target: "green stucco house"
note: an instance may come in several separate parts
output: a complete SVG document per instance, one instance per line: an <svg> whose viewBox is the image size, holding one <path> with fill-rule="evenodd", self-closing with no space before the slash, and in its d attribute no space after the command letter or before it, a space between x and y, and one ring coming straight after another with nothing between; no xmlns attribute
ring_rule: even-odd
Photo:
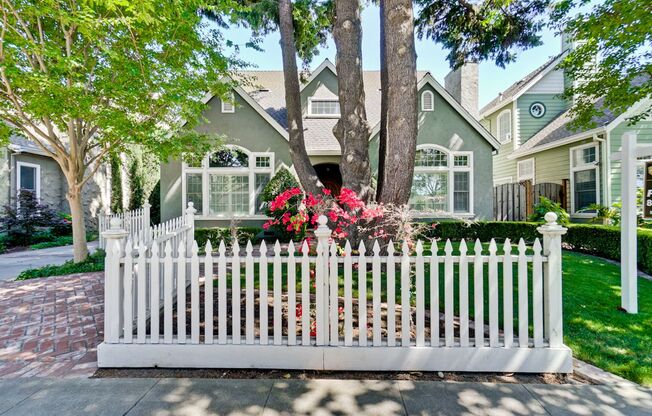
<svg viewBox="0 0 652 416"><path fill-rule="evenodd" d="M222 101L219 97L206 96L208 106L203 115L206 121L196 128L200 131L221 134L230 149L207 155L190 165L178 160L168 161L161 166L161 215L164 220L180 215L187 202L192 201L197 209L196 219L199 226L227 226L235 220L240 224L260 224L265 218L259 195L264 186L281 166L293 171L289 152L283 78L281 71L251 71L243 73L251 82L232 91L231 99ZM476 219L489 219L493 216L492 193L492 154L500 144L471 114L477 112L477 67L468 78L462 70L447 75L448 92L427 72L418 72L419 121L418 150L411 203L416 215L431 217L463 217ZM327 187L337 190L342 181L339 169L340 147L332 131L339 116L338 81L335 66L326 59L301 85L306 147L310 158L322 181ZM378 71L364 71L367 116L371 127L370 154L373 170L377 169L378 125L380 118L380 77Z"/></svg>
<svg viewBox="0 0 652 416"><path fill-rule="evenodd" d="M572 119L568 111L572 103L559 98L565 87L572 81L557 67L573 44L564 39L562 43L562 52L505 90L480 110L480 121L500 141L500 148L494 156L493 171L495 185L528 181L532 183L554 183L566 186L566 206L573 219L585 221L596 214L585 209L592 204L611 205L620 199L620 161L612 160L612 155L620 151L623 132L636 130L639 143L652 143L652 120L644 120L633 126L628 125L627 118L638 110L644 103L639 103L621 115L606 111L594 120L596 127L588 130L576 131L568 127ZM599 101L595 104L601 107Z"/></svg>

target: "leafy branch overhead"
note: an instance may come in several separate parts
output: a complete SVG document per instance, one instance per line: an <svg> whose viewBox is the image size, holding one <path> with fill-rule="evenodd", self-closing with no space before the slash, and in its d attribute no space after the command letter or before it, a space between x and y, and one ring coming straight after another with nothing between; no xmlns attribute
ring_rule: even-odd
<svg viewBox="0 0 652 416"><path fill-rule="evenodd" d="M650 100L652 93L652 14L649 0L607 0L584 11L577 11L587 3L583 0L565 0L556 5L553 15L553 24L559 32L565 32L574 40L575 46L559 66L576 81L568 85L563 96L574 102L571 112L575 119L574 128L590 128L596 126L595 119L606 111L622 114L634 106L638 107L627 119L633 124L652 115L652 104Z"/></svg>
<svg viewBox="0 0 652 416"><path fill-rule="evenodd" d="M545 23L544 17L552 0L491 0L481 1L459 0L416 0L417 7L420 11L416 19L416 30L420 39L427 38L439 43L449 51L447 58L452 68L456 68L467 62L477 62L485 60L492 60L498 65L502 67L516 59L514 48L524 49L541 45L540 32Z"/></svg>
<svg viewBox="0 0 652 416"><path fill-rule="evenodd" d="M200 0L178 2L103 0L0 0L0 120L32 141L59 164L67 180L67 198L71 208L75 241L75 259L80 260L86 256L80 195L82 189L100 167L109 151L118 153L134 143L147 147L165 158L191 148L200 151L211 147L211 137L192 131L205 105L202 100L208 90L223 95L230 87L221 81L240 63L227 57L223 51L224 39L218 28L209 26L197 12L206 5ZM214 11L232 12L231 1L211 6ZM3 128L5 139L9 132Z"/></svg>

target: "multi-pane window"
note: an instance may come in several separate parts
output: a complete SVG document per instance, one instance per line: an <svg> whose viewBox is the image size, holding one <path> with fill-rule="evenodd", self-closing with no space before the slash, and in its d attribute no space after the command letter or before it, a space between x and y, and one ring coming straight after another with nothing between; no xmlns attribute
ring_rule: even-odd
<svg viewBox="0 0 652 416"><path fill-rule="evenodd" d="M311 99L309 102L309 115L314 116L340 116L340 105L339 101L335 99L331 100L327 100Z"/></svg>
<svg viewBox="0 0 652 416"><path fill-rule="evenodd" d="M197 210L196 215L202 215L203 209L203 198L202 173L187 173L186 176L186 198L187 202L193 202L194 208Z"/></svg>
<svg viewBox="0 0 652 416"><path fill-rule="evenodd" d="M414 210L423 213L430 211L445 213L471 213L472 209L471 182L471 176L472 162L471 153L450 153L446 150L433 147L425 147L417 150L415 161L415 169L410 199L410 207Z"/></svg>
<svg viewBox="0 0 652 416"><path fill-rule="evenodd" d="M199 166L185 166L184 198L186 202L192 201L199 214L210 217L226 218L262 214L263 208L261 197L262 190L272 176L274 166L272 153L250 153L243 149L230 147L206 156Z"/></svg>
<svg viewBox="0 0 652 416"><path fill-rule="evenodd" d="M572 198L572 210L574 213L583 212L588 213L587 208L594 204L599 204L599 159L598 146L594 144L589 144L571 149L571 176Z"/></svg>
<svg viewBox="0 0 652 416"><path fill-rule="evenodd" d="M524 181L531 180L529 181L534 181L535 177L535 163L533 158L517 162L517 177L519 182Z"/></svg>
<svg viewBox="0 0 652 416"><path fill-rule="evenodd" d="M505 143L512 140L512 115L511 110L506 110L501 113L498 116L497 124L498 138L501 143Z"/></svg>
<svg viewBox="0 0 652 416"><path fill-rule="evenodd" d="M231 93L224 99L222 99L221 105L221 109L222 113L234 113L235 111L234 99L234 95L235 94Z"/></svg>

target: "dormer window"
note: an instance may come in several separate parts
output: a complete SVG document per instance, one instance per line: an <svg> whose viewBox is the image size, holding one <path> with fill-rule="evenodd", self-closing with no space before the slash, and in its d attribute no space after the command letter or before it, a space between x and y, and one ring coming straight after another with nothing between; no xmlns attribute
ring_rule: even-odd
<svg viewBox="0 0 652 416"><path fill-rule="evenodd" d="M340 104L337 98L332 99L316 98L309 98L308 103L308 115L312 117L340 117Z"/></svg>
<svg viewBox="0 0 652 416"><path fill-rule="evenodd" d="M430 112L434 111L434 94L430 91L424 91L421 96L421 110L425 112L426 111Z"/></svg>

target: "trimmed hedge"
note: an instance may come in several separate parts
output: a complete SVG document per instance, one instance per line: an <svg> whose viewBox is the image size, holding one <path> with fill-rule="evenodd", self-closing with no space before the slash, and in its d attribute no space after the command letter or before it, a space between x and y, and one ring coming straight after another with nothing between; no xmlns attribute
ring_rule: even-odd
<svg viewBox="0 0 652 416"><path fill-rule="evenodd" d="M494 221L467 223L447 221L438 223L432 228L423 233L422 238L436 238L458 240L462 238L474 240L479 238L483 242L489 241L493 238L500 240L507 238L515 242L522 238L529 242L542 235L536 229L543 224L531 222L502 222ZM585 224L570 224L566 235L561 238L566 249L585 253L613 260L620 261L620 227ZM645 272L652 273L652 230L638 228L638 267Z"/></svg>
<svg viewBox="0 0 652 416"><path fill-rule="evenodd" d="M195 239L200 249L205 247L208 240L210 240L213 247L216 249L220 241L224 240L226 244L230 244L232 238L232 229L228 227L214 227L212 228L201 228L195 229ZM237 227L236 233L239 244L246 244L248 240L251 240L253 244L257 243L260 239L259 235L261 235L264 229L257 227Z"/></svg>

